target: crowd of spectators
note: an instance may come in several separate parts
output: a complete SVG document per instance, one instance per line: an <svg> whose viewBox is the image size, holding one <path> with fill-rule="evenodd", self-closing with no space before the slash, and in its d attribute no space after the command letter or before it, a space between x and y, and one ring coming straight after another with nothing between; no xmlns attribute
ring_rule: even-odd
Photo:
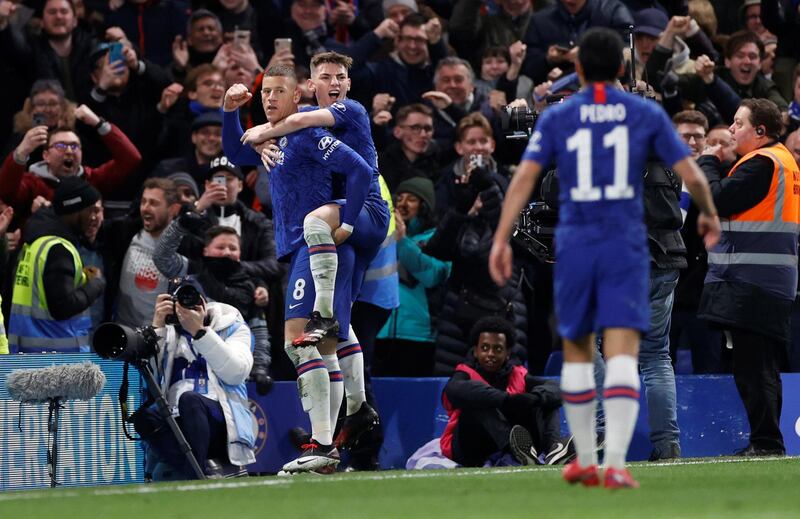
<svg viewBox="0 0 800 519"><path fill-rule="evenodd" d="M299 77L307 77L310 56L330 49L353 57L351 96L370 111L380 170L396 206L393 238L398 261L386 265L399 271L399 307L379 312L386 324L376 333L374 372L388 375L447 376L470 356L469 329L482 316L504 317L515 326L508 346L512 362L526 363L531 374L541 374L555 344L549 266L519 250L511 283L501 290L489 278L487 260L504 195L526 140L507 138L503 124L509 104L545 110L547 102L579 88L572 74L579 36L592 26L609 26L624 35L634 26L636 88L653 96L671 116L693 109L701 118L675 120L679 133L698 155L704 144L730 145L729 126L742 98L768 98L781 110L788 149L800 159L800 16L795 3L787 0L486 0L29 0L0 0L0 70L7 77L0 115L2 225L4 229L2 300L12 353L25 343L22 307L17 292L22 289L18 255L42 235L41 222L63 227L60 257L69 268L42 267L44 278L62 277L58 290L33 295L45 299L50 319L73 319L91 308L91 322L73 323L87 334L104 319L136 326L151 322L157 295L166 292L170 277L196 273L210 298L237 307L256 335L256 359L251 376L291 379L296 375L282 349L284 266L276 260L268 187L264 168L240 168L221 156L222 103L226 88L241 82L258 94L264 69L280 64L295 65ZM676 292L672 339L673 364L679 347L692 349L695 373L726 371L722 336L695 319L706 263L691 224L682 231L690 253ZM87 181L75 190L89 197L70 209L56 194L65 179L77 176ZM265 121L260 95L241 110L245 128ZM791 368L800 371L800 348L791 348ZM95 210L94 195L100 198L105 213ZM308 104L314 95L305 90L302 102Z"/></svg>

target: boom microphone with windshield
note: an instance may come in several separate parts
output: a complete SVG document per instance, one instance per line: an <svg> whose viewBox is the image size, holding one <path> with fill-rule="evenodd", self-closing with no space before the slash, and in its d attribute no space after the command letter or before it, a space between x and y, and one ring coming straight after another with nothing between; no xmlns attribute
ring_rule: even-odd
<svg viewBox="0 0 800 519"><path fill-rule="evenodd" d="M56 479L58 455L58 431L59 411L64 408L63 400L90 400L101 392L107 379L99 366L90 362L80 364L55 365L46 368L14 370L7 378L6 385L10 396L15 400L28 404L49 403L48 425L49 441L47 455L48 470L52 487L59 485Z"/></svg>
<svg viewBox="0 0 800 519"><path fill-rule="evenodd" d="M52 399L71 400L89 400L99 394L105 385L106 379L105 375L97 365L90 362L79 364L55 365L50 367L37 369L21 369L13 371L8 377L6 383L8 391L12 399L25 403L45 403Z"/></svg>

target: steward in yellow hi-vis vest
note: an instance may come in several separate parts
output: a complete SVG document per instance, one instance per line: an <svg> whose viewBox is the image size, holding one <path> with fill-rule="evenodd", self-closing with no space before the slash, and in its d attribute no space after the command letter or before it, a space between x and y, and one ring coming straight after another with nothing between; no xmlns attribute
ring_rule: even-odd
<svg viewBox="0 0 800 519"><path fill-rule="evenodd" d="M800 170L792 154L778 140L782 129L781 114L773 102L763 99L745 99L741 104L730 127L740 160L726 173L717 158L704 154L697 161L709 178L709 183L721 221L722 235L717 245L708 254L708 270L698 312L699 317L724 330L729 344L733 349L733 376L748 416L751 431L749 445L743 446L743 455L784 455L785 448L779 424L782 401L780 370L787 357L787 346L790 338L792 306L796 298L798 279L798 236L800 232Z"/></svg>
<svg viewBox="0 0 800 519"><path fill-rule="evenodd" d="M90 352L91 320L89 310L93 302L104 294L105 282L99 270L91 267L84 268L76 246L81 237L100 226L101 217L100 194L80 177L67 177L60 182L55 192L51 207L40 208L28 221L23 234L24 242L15 276L11 312L8 329L9 348L12 353L59 352Z"/></svg>

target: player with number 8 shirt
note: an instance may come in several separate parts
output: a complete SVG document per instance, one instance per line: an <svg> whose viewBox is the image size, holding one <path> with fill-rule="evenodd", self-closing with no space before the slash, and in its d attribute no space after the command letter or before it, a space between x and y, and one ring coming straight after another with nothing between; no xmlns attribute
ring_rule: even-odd
<svg viewBox="0 0 800 519"><path fill-rule="evenodd" d="M566 481L591 486L600 484L595 445L596 391L593 372L593 334L602 332L607 363L603 403L606 416L604 485L609 488L626 488L639 486L625 467L625 458L638 414L639 379L637 358L640 335L649 327L648 281L649 261L642 195L645 164L651 149L680 176L702 213L698 219L698 232L705 237L706 248L717 242L721 228L705 177L695 163L662 108L656 103L618 89L613 82L624 72L621 38L611 30L600 28L588 30L581 39L576 69L585 87L562 104L549 108L542 114L507 192L490 257L490 271L494 280L502 286L510 278L512 253L508 240L514 223L529 198L541 170L554 162L559 172L559 221L556 231L556 262L554 272L554 287L559 334L563 337L564 360L561 383L565 411L579 457L563 470Z"/></svg>

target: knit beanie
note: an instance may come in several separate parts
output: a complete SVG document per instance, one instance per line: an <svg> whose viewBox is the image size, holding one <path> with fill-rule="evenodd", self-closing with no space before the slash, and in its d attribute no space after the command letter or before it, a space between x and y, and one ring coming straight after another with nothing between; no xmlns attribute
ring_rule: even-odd
<svg viewBox="0 0 800 519"><path fill-rule="evenodd" d="M391 7L395 5L403 5L409 8L414 12L419 12L418 7L416 0L383 0L382 5L384 16L388 15L388 12Z"/></svg>
<svg viewBox="0 0 800 519"><path fill-rule="evenodd" d="M435 195L434 184L430 179L423 177L413 177L400 183L395 190L395 194L405 193L409 193L417 196L420 200L426 204L431 211L435 211Z"/></svg>
<svg viewBox="0 0 800 519"><path fill-rule="evenodd" d="M191 175L186 172L181 171L170 174L167 178L173 181L177 185L184 185L189 187L193 191L194 196L199 197L200 195L197 183Z"/></svg>
<svg viewBox="0 0 800 519"><path fill-rule="evenodd" d="M75 213L96 203L100 198L100 193L82 178L77 176L69 176L62 179L56 188L52 202L53 211L58 215L63 215Z"/></svg>

